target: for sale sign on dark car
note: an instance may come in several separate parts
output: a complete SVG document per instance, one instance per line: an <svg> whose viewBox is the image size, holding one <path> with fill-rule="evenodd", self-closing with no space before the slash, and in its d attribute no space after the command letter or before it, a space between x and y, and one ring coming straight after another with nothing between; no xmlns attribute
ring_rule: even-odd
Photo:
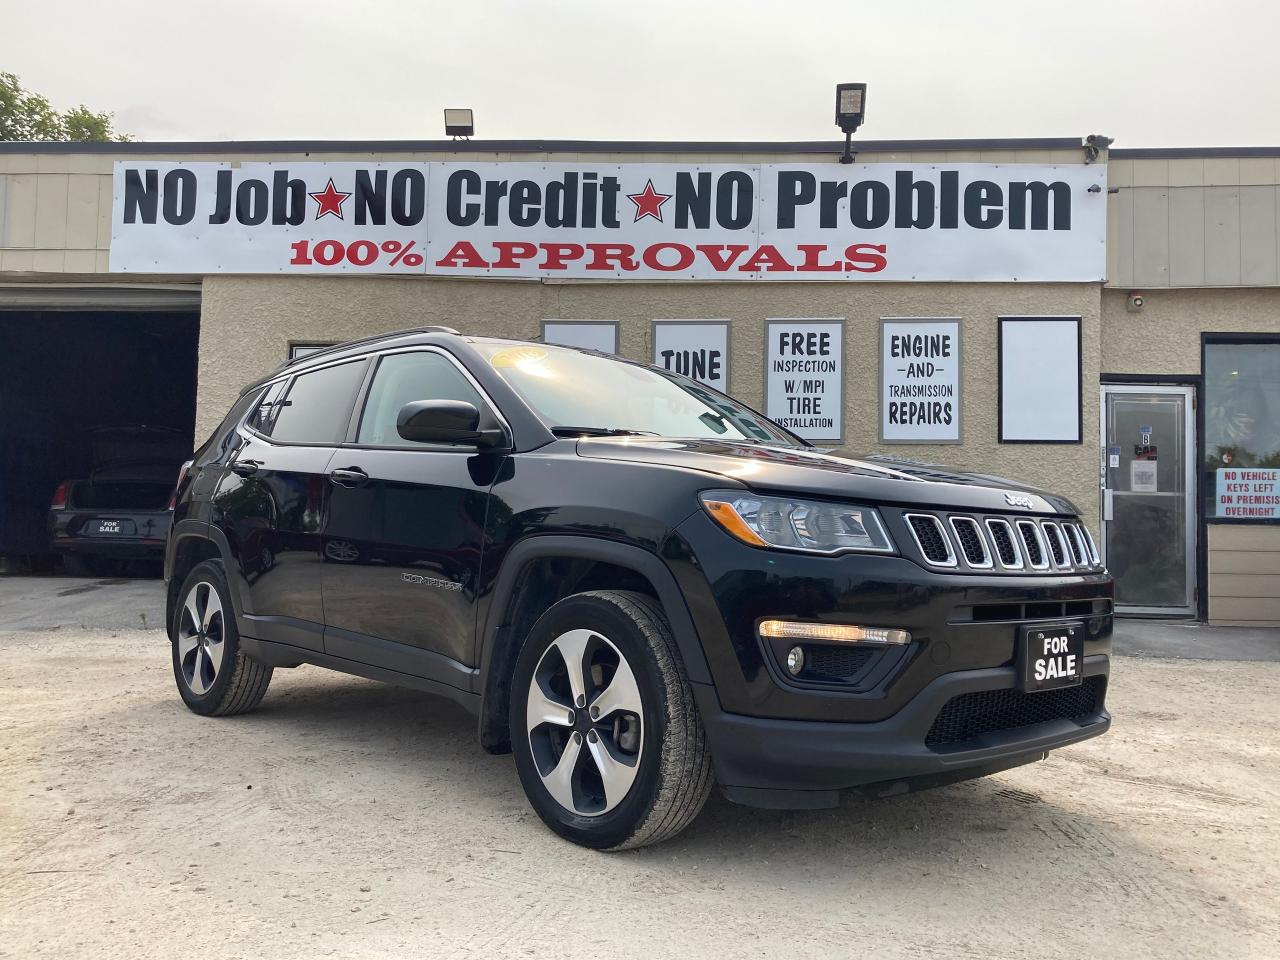
<svg viewBox="0 0 1280 960"><path fill-rule="evenodd" d="M1083 679L1084 628L1081 623L1025 626L1020 629L1021 667L1021 684L1023 690L1032 691L1078 685Z"/></svg>

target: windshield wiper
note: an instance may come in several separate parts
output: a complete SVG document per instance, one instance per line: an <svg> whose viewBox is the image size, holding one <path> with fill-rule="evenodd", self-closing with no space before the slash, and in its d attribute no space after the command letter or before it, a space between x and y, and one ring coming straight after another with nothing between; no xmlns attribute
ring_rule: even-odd
<svg viewBox="0 0 1280 960"><path fill-rule="evenodd" d="M551 432L558 437L597 436L601 437L610 436L660 436L657 432L623 428L612 428L585 426L581 427L575 426L556 426L551 428Z"/></svg>

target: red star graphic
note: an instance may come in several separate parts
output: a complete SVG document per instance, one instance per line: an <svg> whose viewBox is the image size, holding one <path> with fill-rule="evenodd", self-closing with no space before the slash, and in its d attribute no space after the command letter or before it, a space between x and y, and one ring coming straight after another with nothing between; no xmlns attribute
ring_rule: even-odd
<svg viewBox="0 0 1280 960"><path fill-rule="evenodd" d="M325 189L308 195L318 204L315 220L331 214L340 219L344 219L342 205L352 194L336 190L332 177L330 178Z"/></svg>
<svg viewBox="0 0 1280 960"><path fill-rule="evenodd" d="M641 193L626 196L636 205L636 215L633 222L637 222L644 217L652 217L662 223L663 221L661 210L662 206L671 196L658 193L655 189L650 178L645 188Z"/></svg>

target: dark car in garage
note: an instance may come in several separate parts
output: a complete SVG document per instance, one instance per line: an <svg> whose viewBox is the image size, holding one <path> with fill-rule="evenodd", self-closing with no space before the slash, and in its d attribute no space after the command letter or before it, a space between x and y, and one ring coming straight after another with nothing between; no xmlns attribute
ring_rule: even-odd
<svg viewBox="0 0 1280 960"><path fill-rule="evenodd" d="M101 427L90 431L92 466L88 478L60 482L52 495L48 517L52 550L61 556L66 572L76 575L107 575L117 573L140 561L158 571L171 519L170 502L181 465L189 452L189 441L181 431L165 427L138 425Z"/></svg>

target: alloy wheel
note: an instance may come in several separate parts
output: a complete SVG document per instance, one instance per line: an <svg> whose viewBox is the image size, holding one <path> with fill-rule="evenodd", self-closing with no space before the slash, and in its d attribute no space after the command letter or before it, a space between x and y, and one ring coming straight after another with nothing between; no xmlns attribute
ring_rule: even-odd
<svg viewBox="0 0 1280 960"><path fill-rule="evenodd" d="M576 628L557 637L544 652L531 678L526 711L526 726L534 763L546 789L561 806L577 815L593 817L609 812L625 798L635 780L644 744L641 695L632 669L616 646L599 632Z"/></svg>
<svg viewBox="0 0 1280 960"><path fill-rule="evenodd" d="M212 686L220 671L224 657L225 637L223 608L216 588L206 580L195 584L188 593L184 602L179 624L177 640L178 657L183 678L189 689L198 696L204 695Z"/></svg>

